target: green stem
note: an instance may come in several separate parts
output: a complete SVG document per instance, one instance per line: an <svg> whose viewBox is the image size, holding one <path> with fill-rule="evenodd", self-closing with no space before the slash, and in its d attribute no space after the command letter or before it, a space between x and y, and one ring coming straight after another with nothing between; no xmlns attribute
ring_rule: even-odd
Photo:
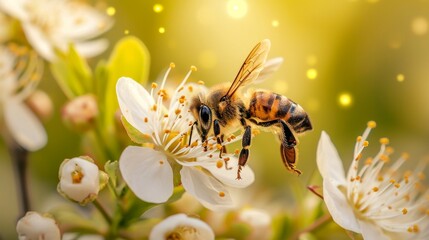
<svg viewBox="0 0 429 240"><path fill-rule="evenodd" d="M102 215L108 224L110 225L112 224L112 220L110 216L104 208L96 198L92 203L93 203L93 204Z"/></svg>

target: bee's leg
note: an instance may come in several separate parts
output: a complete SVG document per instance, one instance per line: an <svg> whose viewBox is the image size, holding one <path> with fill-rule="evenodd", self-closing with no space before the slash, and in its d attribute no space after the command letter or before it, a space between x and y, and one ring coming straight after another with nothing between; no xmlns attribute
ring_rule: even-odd
<svg viewBox="0 0 429 240"><path fill-rule="evenodd" d="M289 125L287 125L285 121L281 120L279 120L279 122L282 128L282 136L280 136L282 143L280 147L280 150L283 162L287 169L296 173L299 175L301 174L301 170L296 169L295 163L296 165L297 155L297 150L295 146L297 145L297 141L292 131L290 130Z"/></svg>
<svg viewBox="0 0 429 240"><path fill-rule="evenodd" d="M191 126L189 138L188 146L191 146L192 138L193 131L194 127L197 123L197 121L195 121Z"/></svg>
<svg viewBox="0 0 429 240"><path fill-rule="evenodd" d="M276 124L280 125L282 131L279 137L281 141L280 151L283 162L287 169L296 173L301 174L301 171L297 169L295 165L297 157L297 153L296 149L297 141L294 135L290 129L288 124L284 121L280 119L264 122L258 122L253 119L248 119L253 123L259 126L268 127Z"/></svg>
<svg viewBox="0 0 429 240"><path fill-rule="evenodd" d="M224 146L222 145L223 143L223 139L224 138L220 137L224 135L221 135L220 124L217 118L213 122L213 126L214 134L216 138L218 146L219 152L219 158L222 158L222 155Z"/></svg>
<svg viewBox="0 0 429 240"><path fill-rule="evenodd" d="M247 125L245 125L245 131L242 138L242 149L239 156L239 164L237 174L237 179L241 179L240 173L242 168L243 167L244 167L248 159L249 153L249 149L251 142L251 126Z"/></svg>

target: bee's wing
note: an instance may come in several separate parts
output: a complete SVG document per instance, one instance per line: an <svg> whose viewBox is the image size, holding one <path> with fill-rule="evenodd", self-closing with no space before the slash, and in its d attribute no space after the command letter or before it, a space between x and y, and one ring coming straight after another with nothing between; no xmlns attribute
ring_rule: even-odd
<svg viewBox="0 0 429 240"><path fill-rule="evenodd" d="M260 83L264 81L266 80L264 79L270 78L280 67L284 60L282 57L276 57L278 58L273 58L266 61L264 65L263 69L260 73L258 77L252 82L254 83Z"/></svg>
<svg viewBox="0 0 429 240"><path fill-rule="evenodd" d="M244 86L252 82L257 79L260 73L263 69L271 45L270 40L266 39L260 42L254 47L245 60L233 82L230 87L226 95L230 97L236 92L239 87Z"/></svg>

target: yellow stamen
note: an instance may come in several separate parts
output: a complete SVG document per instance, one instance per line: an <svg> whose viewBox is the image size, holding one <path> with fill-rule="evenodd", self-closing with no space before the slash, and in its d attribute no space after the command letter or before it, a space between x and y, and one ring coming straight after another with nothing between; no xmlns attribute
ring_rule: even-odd
<svg viewBox="0 0 429 240"><path fill-rule="evenodd" d="M198 81L198 84L201 85L205 85L204 81L200 81L202 80Z"/></svg>
<svg viewBox="0 0 429 240"><path fill-rule="evenodd" d="M375 192L378 192L379 190L379 188L378 187L374 187L371 189Z"/></svg>
<svg viewBox="0 0 429 240"><path fill-rule="evenodd" d="M408 211L405 207L404 209L403 207L402 212L404 215L408 213Z"/></svg>
<svg viewBox="0 0 429 240"><path fill-rule="evenodd" d="M170 64L170 68L175 68L175 63L171 62Z"/></svg>
<svg viewBox="0 0 429 240"><path fill-rule="evenodd" d="M402 153L401 157L405 160L408 160L409 158L409 154L407 152L403 152L405 153Z"/></svg>
<svg viewBox="0 0 429 240"><path fill-rule="evenodd" d="M384 137L385 138L381 138L380 141L381 144L385 145L389 144L389 139Z"/></svg>
<svg viewBox="0 0 429 240"><path fill-rule="evenodd" d="M368 141L364 141L363 145L364 147L368 147L369 143Z"/></svg>
<svg viewBox="0 0 429 240"><path fill-rule="evenodd" d="M216 163L216 167L218 168L222 168L224 163L222 160L218 160Z"/></svg>
<svg viewBox="0 0 429 240"><path fill-rule="evenodd" d="M376 127L376 122L374 121L370 121L367 123L367 127L369 128L373 128L372 129Z"/></svg>
<svg viewBox="0 0 429 240"><path fill-rule="evenodd" d="M178 115L182 112L181 111L180 109L176 109L175 112L176 115Z"/></svg>
<svg viewBox="0 0 429 240"><path fill-rule="evenodd" d="M362 140L362 136L358 136L356 141L359 142L363 141Z"/></svg>
<svg viewBox="0 0 429 240"><path fill-rule="evenodd" d="M74 170L71 174L72 179L72 183L74 184L78 184L81 183L82 179L84 176L82 172L78 170ZM76 167L78 167L77 165Z"/></svg>
<svg viewBox="0 0 429 240"><path fill-rule="evenodd" d="M219 197L225 197L225 193L221 191L220 193L219 191Z"/></svg>
<svg viewBox="0 0 429 240"><path fill-rule="evenodd" d="M156 85L158 84L153 82L151 85L152 89L158 88L156 87L159 85Z"/></svg>

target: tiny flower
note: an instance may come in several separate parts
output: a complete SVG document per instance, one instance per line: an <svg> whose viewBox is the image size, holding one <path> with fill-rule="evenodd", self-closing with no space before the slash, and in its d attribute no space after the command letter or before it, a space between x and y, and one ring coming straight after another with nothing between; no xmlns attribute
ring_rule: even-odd
<svg viewBox="0 0 429 240"><path fill-rule="evenodd" d="M149 240L168 240L172 239L189 240L195 240L199 239L210 240L216 239L212 230L209 225L202 221L198 219L189 217L184 214L176 214L165 219L161 222L155 226L153 228L149 236Z"/></svg>
<svg viewBox="0 0 429 240"><path fill-rule="evenodd" d="M108 179L107 174L99 170L97 166L93 162L93 160L87 157L78 157L64 160L60 167L59 176L60 181L58 185L58 191L65 197L84 205L95 200L98 195L98 193L106 184Z"/></svg>
<svg viewBox="0 0 429 240"><path fill-rule="evenodd" d="M54 219L47 215L42 215L36 212L31 211L26 213L26 215L19 220L17 224L16 229L18 236L20 240L38 240L42 239L47 240L57 240L61 239L61 234L59 229Z"/></svg>
<svg viewBox="0 0 429 240"><path fill-rule="evenodd" d="M224 154L220 159L215 139L210 138L207 149L202 144L197 131L193 131L192 143L188 145L190 131L192 124L195 120L189 110L188 101L192 94L197 94L200 85L185 84L192 70L192 68L182 82L172 94L167 93L164 87L171 66L166 74L160 87L153 83L151 90L147 91L140 84L129 78L120 78L117 83L117 93L120 109L126 121L148 140L152 147L129 146L125 149L120 158L119 163L120 170L125 181L134 193L141 199L148 202L161 203L167 201L173 193L174 183L174 177L180 169L180 182L186 191L198 199L205 207L213 209L218 208L233 207L233 202L225 185L239 188L246 187L254 181L254 174L250 168L246 167L242 173L243 180L236 180L234 174L237 170L237 158L232 154ZM224 165L226 161L233 170L227 170ZM165 96L170 96L168 106ZM225 145L233 141L225 141ZM133 134L128 133L133 140Z"/></svg>
<svg viewBox="0 0 429 240"><path fill-rule="evenodd" d="M244 208L238 212L238 221L242 222L249 225L251 227L251 231L249 235L244 239L249 240L262 240L271 239L272 232L271 225L272 220L270 215L265 211L261 209L249 208Z"/></svg>
<svg viewBox="0 0 429 240"><path fill-rule="evenodd" d="M0 118L4 118L0 122L4 122L7 132L10 133L11 138L21 146L27 150L31 151L35 151L45 146L47 140L47 136L43 126L37 117L24 102L35 90L41 77L43 69L42 63L35 53L27 48L19 46L11 43L8 47L0 46Z"/></svg>
<svg viewBox="0 0 429 240"><path fill-rule="evenodd" d="M427 196L428 192L420 183L424 168L422 164L413 171L401 171L401 165L407 160L408 155L404 154L396 161L391 160L392 148L387 146L388 142L387 138L380 139L381 147L378 153L373 157L363 158L363 151L369 144L367 138L371 130L375 126L375 122L371 121L362 136L358 136L352 161L347 175L345 175L342 162L336 150L327 133L322 132L317 151L317 162L319 170L323 178L323 196L327 207L335 222L344 228L362 234L364 239L427 239L427 228L429 219L425 212L427 208Z"/></svg>
<svg viewBox="0 0 429 240"><path fill-rule="evenodd" d="M107 43L106 39L93 40L89 40L100 35L111 27L112 23L111 19L107 16L81 1L61 0L28 0L18 1L0 0L0 10L19 20L22 26L24 32L28 40L35 50L45 59L49 61L54 61L56 57L55 51L59 50L63 52L67 51L69 44L73 43L80 54L85 57L91 57L100 53L106 49Z"/></svg>
<svg viewBox="0 0 429 240"><path fill-rule="evenodd" d="M96 99L94 95L87 94L89 95L85 95L77 97L68 102L62 109L62 118L66 125L67 125L73 129L83 131L89 129L94 123L94 121L98 114L98 107Z"/></svg>

